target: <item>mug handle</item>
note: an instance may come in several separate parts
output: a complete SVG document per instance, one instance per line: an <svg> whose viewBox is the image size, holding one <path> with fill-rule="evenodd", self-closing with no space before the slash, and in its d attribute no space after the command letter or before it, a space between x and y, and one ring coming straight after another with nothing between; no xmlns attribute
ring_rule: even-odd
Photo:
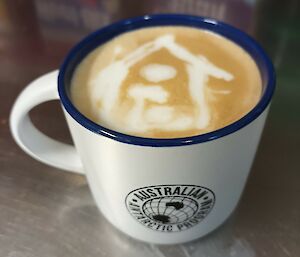
<svg viewBox="0 0 300 257"><path fill-rule="evenodd" d="M84 174L82 164L78 154L74 146L62 143L51 138L40 132L32 123L28 114L32 108L44 102L52 100L59 100L59 96L57 90L57 86L58 70L55 70L38 78L29 84L21 93L16 100L13 106L10 117L10 128L13 136L18 145L28 154L34 158L42 162L60 169L77 173Z"/></svg>

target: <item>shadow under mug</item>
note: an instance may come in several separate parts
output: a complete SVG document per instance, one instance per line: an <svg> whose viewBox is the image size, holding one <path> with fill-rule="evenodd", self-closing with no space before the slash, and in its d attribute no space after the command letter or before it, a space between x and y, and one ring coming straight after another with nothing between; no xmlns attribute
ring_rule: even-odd
<svg viewBox="0 0 300 257"><path fill-rule="evenodd" d="M212 19L186 15L148 15L121 21L96 31L77 44L68 54L59 71L53 71L35 80L23 90L14 104L10 118L10 126L14 138L21 148L35 159L64 170L85 174L96 203L103 214L112 224L125 233L139 240L161 244L169 244L186 242L203 236L220 226L235 209L242 193L254 158L275 86L275 74L271 62L261 47L250 37L236 28ZM201 135L183 138L167 139L144 138L127 135L104 127L91 121L76 109L70 99L70 81L76 67L87 54L100 45L123 33L142 28L167 25L192 27L211 31L232 40L250 54L259 68L263 84L262 96L259 102L249 113L239 120L221 129ZM55 99L60 100L75 146L67 145L49 138L34 127L28 115L29 111L38 104Z"/></svg>

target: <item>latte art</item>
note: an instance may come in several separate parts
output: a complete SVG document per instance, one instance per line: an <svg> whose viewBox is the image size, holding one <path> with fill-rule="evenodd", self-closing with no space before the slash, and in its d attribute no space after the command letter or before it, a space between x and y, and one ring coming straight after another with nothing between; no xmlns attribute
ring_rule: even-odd
<svg viewBox="0 0 300 257"><path fill-rule="evenodd" d="M114 130L129 134L148 137L176 137L187 136L204 133L221 127L239 118L252 108L259 99L261 88L261 83L258 70L254 62L246 52L230 41L214 34L202 30L180 27L159 27L161 28L144 29L124 34L101 46L88 56L78 67L73 78L71 95L76 106L87 116L102 125ZM219 51L219 58L227 57L226 47L239 57L243 57L247 64L237 63L241 68L224 65L224 61L216 60L213 50ZM232 108L232 112L224 116L222 108ZM246 68L250 73L253 83L249 80ZM206 44L210 40L216 49ZM194 41L189 43L183 36ZM225 45L220 47L216 42ZM230 57L229 63L235 58ZM239 91L240 98L236 98ZM229 101L233 100L232 107ZM206 53L201 49L206 49Z"/></svg>

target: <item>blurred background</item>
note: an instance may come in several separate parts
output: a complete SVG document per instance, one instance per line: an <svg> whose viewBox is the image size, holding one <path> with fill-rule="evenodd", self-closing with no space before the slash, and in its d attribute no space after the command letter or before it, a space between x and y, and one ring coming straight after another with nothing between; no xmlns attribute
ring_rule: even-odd
<svg viewBox="0 0 300 257"><path fill-rule="evenodd" d="M248 257L259 256L300 256L300 105L300 71L300 0L294 0L163 0L111 0L107 1L87 0L0 0L0 204L0 257L57 256L183 256L209 256L213 257L240 256ZM19 149L13 141L9 131L8 118L13 102L22 89L35 78L59 67L67 53L74 44L94 30L124 18L153 13L181 13L212 17L238 27L254 37L265 49L273 61L277 72L277 87L269 117L246 189L237 211L227 223L215 232L203 239L188 244L175 246L157 246L140 243L126 237L107 224L93 203L85 178L81 176L63 172L33 160ZM72 143L58 102L48 102L31 111L32 120L39 129L56 139Z"/></svg>

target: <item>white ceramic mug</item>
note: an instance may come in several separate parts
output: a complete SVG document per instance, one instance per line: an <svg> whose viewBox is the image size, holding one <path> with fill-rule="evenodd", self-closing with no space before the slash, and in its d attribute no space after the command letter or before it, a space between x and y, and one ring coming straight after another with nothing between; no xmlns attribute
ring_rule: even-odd
<svg viewBox="0 0 300 257"><path fill-rule="evenodd" d="M60 70L49 73L37 79L25 88L14 104L10 119L11 131L16 141L23 150L36 159L58 168L85 174L95 200L102 213L112 224L125 233L137 239L158 244L171 244L189 241L200 237L215 229L225 221L234 210L240 198L248 176L262 132L275 85L275 75L271 62L255 41L242 32L226 24L210 19L184 15L155 15L135 18L116 23L93 33L73 48L65 60ZM256 62L260 70L263 83L263 95L257 106L241 119L230 125L213 132L193 137L170 139L150 139L131 136L113 131L96 124L82 115L72 104L69 98L70 79L76 66L90 51L119 34L139 28L163 25L174 25L189 26L209 30L227 37L245 49ZM75 146L67 145L56 141L39 132L31 123L28 112L38 104L55 99L60 100Z"/></svg>

